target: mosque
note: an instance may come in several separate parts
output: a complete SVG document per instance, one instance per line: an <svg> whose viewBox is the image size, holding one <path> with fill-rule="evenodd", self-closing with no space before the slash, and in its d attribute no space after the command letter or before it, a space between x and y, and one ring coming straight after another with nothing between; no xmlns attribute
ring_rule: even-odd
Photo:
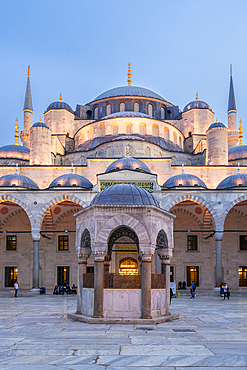
<svg viewBox="0 0 247 370"><path fill-rule="evenodd" d="M247 146L242 143L243 133L241 122L238 131L237 112L231 68L228 108L227 112L228 122L224 123L218 122L210 105L199 99L198 95L182 109L151 90L132 85L131 67L129 63L127 85L113 88L102 93L84 105L78 104L73 108L62 100L62 95L45 109L43 121L33 123L33 110L29 69L23 111L23 129L19 132L18 120L15 127L15 144L0 147L0 289L11 289L17 278L22 289L37 288L43 284L50 290L56 285L77 284L78 272L92 274L100 262L99 270L113 275L138 276L142 268L146 274L159 274L166 270L166 280L176 283L177 288L184 284L188 288L193 280L199 288L211 290L225 280L231 289L247 288ZM145 261L149 261L150 270L144 269Z"/></svg>

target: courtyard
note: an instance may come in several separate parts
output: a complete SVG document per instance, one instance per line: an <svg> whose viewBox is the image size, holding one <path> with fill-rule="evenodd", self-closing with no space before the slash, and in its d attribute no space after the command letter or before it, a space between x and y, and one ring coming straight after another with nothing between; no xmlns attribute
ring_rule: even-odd
<svg viewBox="0 0 247 370"><path fill-rule="evenodd" d="M0 299L0 370L24 369L45 370L59 369L84 370L117 370L121 369L130 370L183 370L191 369L195 370L230 369L238 370L247 368L247 312L246 308L247 300L247 292L233 293L229 301L223 301L221 297L209 294L205 295L199 293L195 299L189 299L189 295L185 295L180 298L172 299L171 314L180 313L180 319L175 321L156 325L93 325L67 320L66 313L76 311L76 297L70 296L21 296L16 299L7 294L3 294Z"/></svg>

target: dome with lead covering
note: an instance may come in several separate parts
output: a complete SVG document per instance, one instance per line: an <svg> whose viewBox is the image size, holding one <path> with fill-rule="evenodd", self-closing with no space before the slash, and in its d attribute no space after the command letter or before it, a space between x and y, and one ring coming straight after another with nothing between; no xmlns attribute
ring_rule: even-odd
<svg viewBox="0 0 247 370"><path fill-rule="evenodd" d="M32 127L30 128L39 127L49 129L47 125L44 123L40 121L35 123L34 123Z"/></svg>
<svg viewBox="0 0 247 370"><path fill-rule="evenodd" d="M164 98L159 95L156 93L148 89L136 86L123 86L119 87L113 88L104 92L95 98L93 101L96 101L108 98L122 96L129 96L144 97L151 98L164 101Z"/></svg>
<svg viewBox="0 0 247 370"><path fill-rule="evenodd" d="M132 157L124 157L115 161L111 164L108 167L105 172L106 173L123 170L131 170L148 173L151 173L148 167L144 163L137 159Z"/></svg>
<svg viewBox="0 0 247 370"><path fill-rule="evenodd" d="M247 158L247 145L241 145L229 149L228 152L228 159L229 161L234 160Z"/></svg>
<svg viewBox="0 0 247 370"><path fill-rule="evenodd" d="M195 100L189 103L184 107L183 112L184 112L194 109L210 109L208 110L212 111L211 107L205 102L200 100Z"/></svg>
<svg viewBox="0 0 247 370"><path fill-rule="evenodd" d="M220 182L216 189L227 189L236 187L241 186L246 187L247 185L247 175L237 172L239 173L230 176L226 178Z"/></svg>
<svg viewBox="0 0 247 370"><path fill-rule="evenodd" d="M53 110L53 109L55 110L64 109L74 114L74 112L70 106L66 103L62 101L57 101L52 103L48 106L48 107L45 113L49 111L49 110Z"/></svg>
<svg viewBox="0 0 247 370"><path fill-rule="evenodd" d="M107 116L104 116L101 120L111 119L114 118L129 117L133 117L150 118L154 118L149 115L144 113L131 111L125 111L121 112L113 113Z"/></svg>
<svg viewBox="0 0 247 370"><path fill-rule="evenodd" d="M226 127L223 123L219 122L215 121L217 122L215 122L212 124L210 126L207 131L207 132L211 130L211 129L218 128L222 128L226 129Z"/></svg>
<svg viewBox="0 0 247 370"><path fill-rule="evenodd" d="M166 181L163 185L164 188L183 187L192 187L196 186L200 187L207 188L205 184L201 179L194 175L182 173L182 174L177 175L170 178Z"/></svg>
<svg viewBox="0 0 247 370"><path fill-rule="evenodd" d="M126 184L116 184L106 188L96 195L92 201L90 205L152 205L158 207L160 206L157 201L152 194L137 185L124 183Z"/></svg>
<svg viewBox="0 0 247 370"><path fill-rule="evenodd" d="M68 174L67 174L59 176L59 177L52 181L52 182L49 186L49 188L60 187L80 187L86 190L89 190L93 188L93 186L91 182L83 176L72 173Z"/></svg>
<svg viewBox="0 0 247 370"><path fill-rule="evenodd" d="M19 145L7 145L0 148L0 158L11 158L16 159L29 160L30 154L30 150L27 148L23 146Z"/></svg>
<svg viewBox="0 0 247 370"><path fill-rule="evenodd" d="M34 181L27 177L26 176L15 173L16 174L11 174L3 176L0 179L0 187L20 187L32 190L38 190L39 188L37 184Z"/></svg>

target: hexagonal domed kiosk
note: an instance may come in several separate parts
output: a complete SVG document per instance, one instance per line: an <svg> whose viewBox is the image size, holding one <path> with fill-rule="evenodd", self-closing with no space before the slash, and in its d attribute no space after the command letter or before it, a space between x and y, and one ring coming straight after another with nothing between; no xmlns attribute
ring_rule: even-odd
<svg viewBox="0 0 247 370"><path fill-rule="evenodd" d="M105 189L96 195L89 206L76 214L76 243L78 259L78 274L79 278L77 304L77 313L68 317L80 321L94 323L155 323L167 321L179 317L170 315L170 260L173 249L173 225L174 215L161 209L156 199L144 189L132 184L117 184ZM152 264L156 250L161 260L162 274L152 273ZM91 253L94 255L94 273L87 273L87 260Z"/></svg>

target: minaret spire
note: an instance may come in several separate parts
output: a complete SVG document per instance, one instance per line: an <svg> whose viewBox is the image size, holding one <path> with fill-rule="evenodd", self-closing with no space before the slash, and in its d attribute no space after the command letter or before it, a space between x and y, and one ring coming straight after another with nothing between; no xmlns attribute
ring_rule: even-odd
<svg viewBox="0 0 247 370"><path fill-rule="evenodd" d="M236 106L234 91L233 83L232 72L232 65L230 65L230 86L229 93L228 108L228 112L231 111L237 111Z"/></svg>
<svg viewBox="0 0 247 370"><path fill-rule="evenodd" d="M228 111L227 110L228 117L228 149L229 149L238 145L239 135L237 128L237 111L235 99L233 83L232 70L232 65L230 65L230 86L229 90Z"/></svg>
<svg viewBox="0 0 247 370"><path fill-rule="evenodd" d="M242 121L240 118L239 124L240 122L239 131L239 142L238 146L242 146L244 145L242 140L243 138L243 132Z"/></svg>
<svg viewBox="0 0 247 370"><path fill-rule="evenodd" d="M14 134L15 138L15 141L13 145L20 145L18 141L19 135L19 129L18 122L18 118L16 118L15 131L15 136Z"/></svg>
<svg viewBox="0 0 247 370"><path fill-rule="evenodd" d="M33 109L31 93L30 82L30 66L28 66L28 74L26 90L25 98L24 103L23 111L29 110L30 111L33 113Z"/></svg>
<svg viewBox="0 0 247 370"><path fill-rule="evenodd" d="M131 77L132 73L131 75L131 64L129 61L128 66L128 76L127 83L128 81L128 86L131 86L131 81L132 83Z"/></svg>

